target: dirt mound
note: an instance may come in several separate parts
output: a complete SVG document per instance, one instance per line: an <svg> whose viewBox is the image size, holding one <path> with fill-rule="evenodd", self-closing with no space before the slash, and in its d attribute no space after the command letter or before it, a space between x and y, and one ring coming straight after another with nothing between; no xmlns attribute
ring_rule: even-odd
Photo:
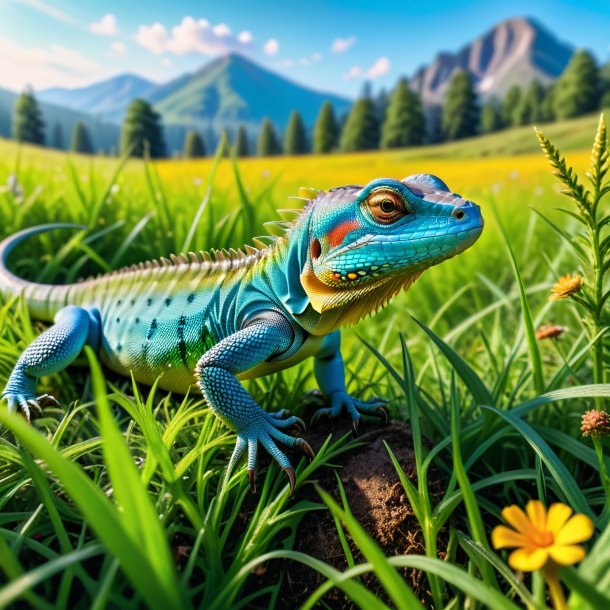
<svg viewBox="0 0 610 610"><path fill-rule="evenodd" d="M327 468L318 472L317 482L341 504L337 482L334 472L338 473L344 486L350 509L358 521L383 549L386 555L413 553L424 553L422 534L383 441L387 442L411 481L416 481L415 463L409 426L399 422L392 422L386 427L367 427L359 439L365 444L333 460L339 469ZM334 521L328 511L311 511L305 515L299 527L295 549L317 558L342 571L348 568ZM269 566L271 572L285 568L286 573L278 608L298 608L325 579L313 570L295 562L288 562L281 565ZM305 436L316 452L331 432L335 438L349 430L349 422L341 418L337 423L326 421ZM405 570L404 574L420 599L428 599L427 581L424 575L414 570ZM339 609L354 607L339 591L333 590L324 597L327 607ZM382 589L374 575L364 575L361 580L369 589L383 597ZM319 502L319 497L312 485L298 492L303 496ZM364 559L348 537L356 564Z"/></svg>

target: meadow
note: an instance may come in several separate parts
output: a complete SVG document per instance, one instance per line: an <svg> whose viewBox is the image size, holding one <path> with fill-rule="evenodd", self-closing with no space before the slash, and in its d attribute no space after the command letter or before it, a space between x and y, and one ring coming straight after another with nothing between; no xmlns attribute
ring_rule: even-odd
<svg viewBox="0 0 610 610"><path fill-rule="evenodd" d="M88 232L48 234L20 249L10 264L20 275L46 282L64 282L180 251L239 246L276 229L262 223L279 219L276 209L300 207L299 188L326 188L424 172L438 175L456 192L480 204L487 224L481 238L469 251L433 269L383 311L342 333L350 393L365 398L376 394L391 399L391 416L408 424L401 442L385 446L421 534L422 552L389 557L352 514L340 477L324 489L313 486L337 461L358 450L345 425L335 427L312 463L299 462L296 495L288 498L288 484L275 464L262 463L258 496L250 497L245 463L223 484L223 471L235 440L197 396L172 396L101 371L93 355L84 353L77 367L42 380L41 391L53 393L62 403L36 414L33 427L0 409L0 607L71 608L274 608L282 605L286 565L305 565L319 573L318 588L307 593L304 607L421 608L529 608L562 607L564 594L571 608L610 608L607 458L602 443L581 436L581 416L586 409L602 408L610 390L606 383L605 298L594 301L597 318L575 299L547 300L558 277L579 272L589 285L603 289L607 200L600 199L598 239L590 250L574 237L584 225L578 207L563 195L531 127L450 144L381 153L248 159L167 160L152 164L104 158L72 157L0 140L0 236L49 220L87 224ZM524 507L528 499L563 503L592 519L596 529L581 567L512 571L505 553L491 545L491 530L502 522L501 509L512 504ZM315 387L309 362L272 377L247 382L248 389L267 409L288 406L298 414L306 413L304 395ZM18 355L42 327L30 321L24 304L15 298L0 306L0 385L5 382ZM539 127L559 147L585 183L598 116ZM344 557L334 567L298 550L300 521L311 511L330 511ZM537 340L534 332L547 323L563 328L559 338ZM406 473L395 453L408 446L414 472ZM424 576L415 593L405 577L414 569ZM375 586L363 585L364 573L373 573ZM594 193L602 197L603 174Z"/></svg>

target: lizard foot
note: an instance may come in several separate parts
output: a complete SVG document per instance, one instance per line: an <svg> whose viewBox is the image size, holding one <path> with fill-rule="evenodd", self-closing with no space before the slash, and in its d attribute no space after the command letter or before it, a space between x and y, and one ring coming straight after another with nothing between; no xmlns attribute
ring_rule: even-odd
<svg viewBox="0 0 610 610"><path fill-rule="evenodd" d="M249 482L252 492L256 493L256 469L258 445L262 445L286 472L289 479L291 496L294 491L296 480L295 472L289 459L283 451L277 446L277 442L287 446L299 448L311 461L315 456L311 447L303 438L290 436L282 431L295 425L305 430L305 424L299 418L292 416L282 420L275 414L270 414L260 410L252 422L237 431L237 442L227 470L228 474L232 471L233 467L243 454L247 447L248 453L248 474Z"/></svg>
<svg viewBox="0 0 610 610"><path fill-rule="evenodd" d="M30 423L31 417L30 407L39 411L41 410L41 407L49 405L59 406L59 403L52 395L44 394L37 397L28 393L8 392L2 395L2 398L6 398L7 400L9 412L15 412L19 406L27 421Z"/></svg>
<svg viewBox="0 0 610 610"><path fill-rule="evenodd" d="M389 416L387 406L389 401L376 397L371 398L366 401L355 399L345 392L341 391L337 391L330 395L330 407L319 408L314 414L311 419L311 426L315 425L323 417L337 417L345 408L352 420L352 427L354 435L357 436L361 417L361 415L371 415L379 417L383 425L387 424L389 420Z"/></svg>

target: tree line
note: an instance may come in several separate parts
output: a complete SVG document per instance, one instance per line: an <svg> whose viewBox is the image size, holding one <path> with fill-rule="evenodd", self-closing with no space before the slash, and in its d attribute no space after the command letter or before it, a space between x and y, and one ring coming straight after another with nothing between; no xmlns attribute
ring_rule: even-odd
<svg viewBox="0 0 610 610"><path fill-rule="evenodd" d="M374 100L368 84L345 117L337 117L331 103L327 101L322 105L310 138L300 113L296 110L291 113L283 137L268 117L263 120L255 143L242 123L236 131L234 142L230 143L229 133L225 129L220 140L238 156L300 155L310 152L321 154L336 151L348 152L416 146L429 142L454 140L497 131L509 127L572 118L610 105L610 63L600 68L591 54L583 50L575 53L560 78L548 87L535 79L527 88L512 85L502 100L491 98L481 105L473 82L467 70L456 71L448 85L442 107L424 110L419 95L411 89L406 78L401 78L391 94L381 93ZM120 153L141 157L161 158L167 154L161 117L147 101L136 98L129 106L123 124L120 141ZM32 91L26 90L16 101L13 119L13 136L20 141L38 144L45 144L45 126L43 117ZM83 122L79 121L73 126L69 148L77 153L94 153L89 131ZM209 150L201 134L191 129L186 134L182 153L185 158L205 157ZM58 123L53 130L51 146L64 149L64 137Z"/></svg>

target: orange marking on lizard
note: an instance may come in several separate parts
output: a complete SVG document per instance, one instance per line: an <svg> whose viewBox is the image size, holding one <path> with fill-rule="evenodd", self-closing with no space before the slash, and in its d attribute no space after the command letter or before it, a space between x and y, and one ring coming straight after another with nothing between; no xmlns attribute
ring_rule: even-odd
<svg viewBox="0 0 610 610"><path fill-rule="evenodd" d="M341 223L329 231L328 235L329 245L331 248L340 245L343 241L346 235L350 232L356 229L360 228L360 224L355 220L349 220Z"/></svg>

